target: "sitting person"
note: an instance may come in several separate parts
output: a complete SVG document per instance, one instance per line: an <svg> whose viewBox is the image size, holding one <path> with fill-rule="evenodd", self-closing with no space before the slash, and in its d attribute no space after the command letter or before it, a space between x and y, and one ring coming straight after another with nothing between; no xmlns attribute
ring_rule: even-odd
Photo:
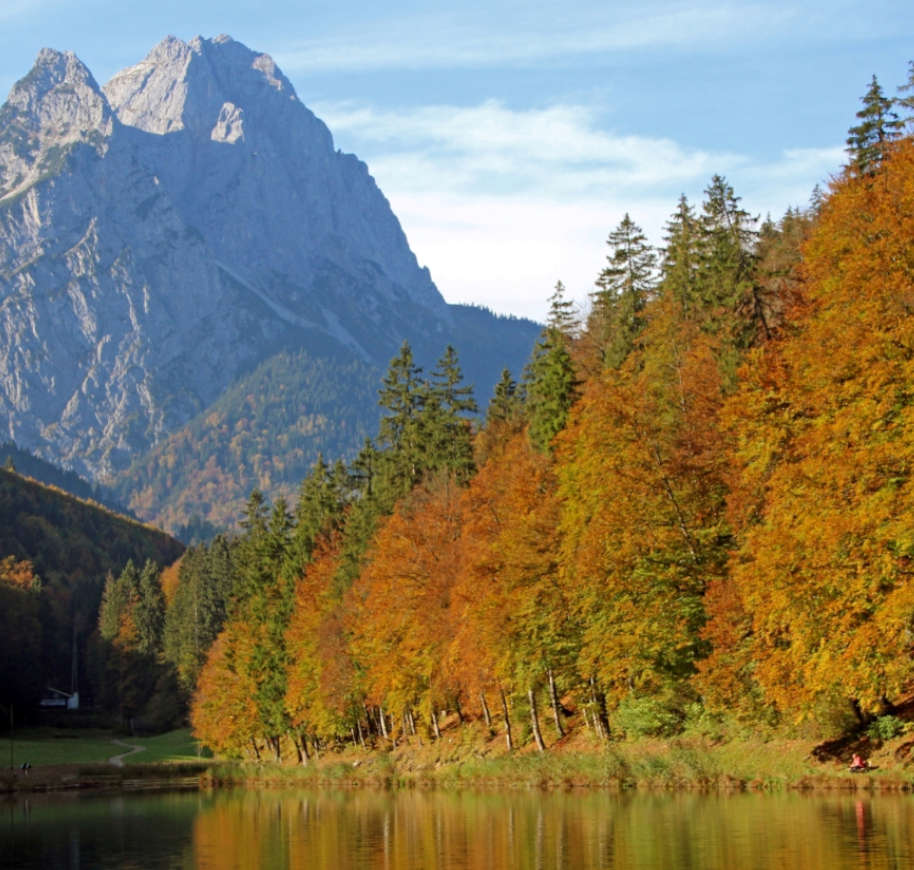
<svg viewBox="0 0 914 870"><path fill-rule="evenodd" d="M868 771L870 768L869 762L861 757L857 752L853 755L849 770L852 772L861 772Z"/></svg>

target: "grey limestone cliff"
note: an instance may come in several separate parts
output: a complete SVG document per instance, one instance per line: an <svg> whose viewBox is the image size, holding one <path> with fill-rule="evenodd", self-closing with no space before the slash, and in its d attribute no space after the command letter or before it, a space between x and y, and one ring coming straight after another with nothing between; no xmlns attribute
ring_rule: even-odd
<svg viewBox="0 0 914 870"><path fill-rule="evenodd" d="M185 42L167 37L142 62L119 73L102 89L75 55L43 49L30 73L15 85L0 112L0 424L2 436L96 478L116 471L206 407L292 333L301 344L324 335L370 364L384 365L403 338L448 332L453 316L425 270L420 268L388 203L359 159L335 150L329 130L303 104L270 58L222 36Z"/></svg>

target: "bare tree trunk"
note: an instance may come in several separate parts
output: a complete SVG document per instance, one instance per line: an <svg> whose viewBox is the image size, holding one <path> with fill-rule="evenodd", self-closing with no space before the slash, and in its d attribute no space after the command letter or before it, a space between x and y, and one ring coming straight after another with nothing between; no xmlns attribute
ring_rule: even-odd
<svg viewBox="0 0 914 870"><path fill-rule="evenodd" d="M379 707L378 710L378 716L382 735L385 739L389 739L389 735L387 727L384 713L383 708Z"/></svg>
<svg viewBox="0 0 914 870"><path fill-rule="evenodd" d="M297 751L299 763L304 766L307 765L310 759L310 755L307 747L306 734L302 733L292 739Z"/></svg>
<svg viewBox="0 0 914 870"><path fill-rule="evenodd" d="M504 691L500 689L500 694L505 727L505 733L507 748L509 752L513 751L513 743L511 725L507 701Z"/></svg>
<svg viewBox="0 0 914 870"><path fill-rule="evenodd" d="M533 733L536 745L539 752L545 752L545 744L542 737L539 723L535 693L532 686L528 690L528 698L530 707L531 721Z"/></svg>
<svg viewBox="0 0 914 870"><path fill-rule="evenodd" d="M433 710L430 715L433 732L436 740L440 741L441 737L438 720L438 714L437 710Z"/></svg>
<svg viewBox="0 0 914 870"><path fill-rule="evenodd" d="M597 729L599 734L604 740L609 741L611 735L605 701L605 697L602 692L597 687L595 678L592 675L590 679L591 694L593 705L594 705L593 714L594 719L597 724Z"/></svg>
<svg viewBox="0 0 914 870"><path fill-rule="evenodd" d="M415 720L411 708L407 712L407 719L411 736L416 736Z"/></svg>
<svg viewBox="0 0 914 870"><path fill-rule="evenodd" d="M492 720L490 711L487 702L485 694L481 692L480 697L483 713L487 728L491 733L492 727Z"/></svg>
<svg viewBox="0 0 914 870"><path fill-rule="evenodd" d="M356 725L358 736L358 740L363 749L366 747L364 735L361 723L360 717L356 717Z"/></svg>
<svg viewBox="0 0 914 870"><path fill-rule="evenodd" d="M561 712L557 690L553 672L551 667L547 669L548 676L550 697L557 731L560 739L566 735L561 721Z"/></svg>
<svg viewBox="0 0 914 870"><path fill-rule="evenodd" d="M259 762L261 761L261 756L255 738L251 737L250 739L251 745L253 749L255 759Z"/></svg>
<svg viewBox="0 0 914 870"><path fill-rule="evenodd" d="M457 716L460 723L463 724L464 718L459 700L459 698L455 698L454 703Z"/></svg>

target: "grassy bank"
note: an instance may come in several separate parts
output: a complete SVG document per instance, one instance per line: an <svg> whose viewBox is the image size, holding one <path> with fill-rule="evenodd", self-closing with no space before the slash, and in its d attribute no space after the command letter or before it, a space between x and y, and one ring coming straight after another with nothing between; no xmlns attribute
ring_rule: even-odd
<svg viewBox="0 0 914 870"><path fill-rule="evenodd" d="M207 774L213 785L389 787L509 788L569 789L573 788L739 790L782 790L787 789L905 791L914 790L914 771L905 764L902 739L871 748L870 758L876 769L864 775L850 773L843 758L819 761L812 754L813 745L809 740L763 739L735 739L723 742L700 737L622 741L602 745L586 737L565 738L541 755L529 746L508 754L501 738L493 738L472 727L446 730L441 741L404 740L396 746L380 745L373 751L353 749L327 754L304 765L229 763L215 764Z"/></svg>
<svg viewBox="0 0 914 870"><path fill-rule="evenodd" d="M69 732L44 729L19 735L14 742L14 766L0 772L0 790L70 788L191 786L198 780L203 786L338 787L538 788L543 789L601 788L610 789L782 790L787 789L901 791L914 790L914 771L909 760L914 742L904 736L868 747L867 755L876 769L864 775L849 773L845 758L815 759L811 740L761 739L712 740L701 736L630 740L601 744L579 729L539 754L530 744L508 754L502 737L489 734L479 723L462 727L451 721L436 741L414 737L396 742L380 741L370 750L350 747L324 753L307 764L207 761L187 729L147 738L119 737L109 732ZM123 768L105 762L135 746L143 750L123 757ZM25 760L33 767L27 774L17 768Z"/></svg>

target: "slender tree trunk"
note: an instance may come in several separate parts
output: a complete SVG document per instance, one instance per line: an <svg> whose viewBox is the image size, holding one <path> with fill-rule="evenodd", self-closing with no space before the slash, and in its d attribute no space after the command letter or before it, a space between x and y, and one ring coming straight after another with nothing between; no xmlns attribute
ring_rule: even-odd
<svg viewBox="0 0 914 870"><path fill-rule="evenodd" d="M360 717L356 717L356 726L358 737L359 742L363 750L366 746L366 745Z"/></svg>
<svg viewBox="0 0 914 870"><path fill-rule="evenodd" d="M506 745L509 752L513 751L513 742L510 718L506 697L503 689L499 689L505 726Z"/></svg>
<svg viewBox="0 0 914 870"><path fill-rule="evenodd" d="M455 707L455 711L458 717L458 721L462 724L464 723L464 718L461 706L458 698L455 698L454 703Z"/></svg>
<svg viewBox="0 0 914 870"><path fill-rule="evenodd" d="M610 730L606 708L605 697L602 692L598 689L595 678L591 676L590 680L591 694L594 707L593 711L593 715L598 727L597 729L599 734L604 740L609 741L611 732Z"/></svg>
<svg viewBox="0 0 914 870"><path fill-rule="evenodd" d="M492 728L492 720L490 711L487 702L485 694L481 692L480 697L484 719L488 730L491 732Z"/></svg>
<svg viewBox="0 0 914 870"><path fill-rule="evenodd" d="M297 750L299 763L304 766L307 765L310 759L310 754L308 750L306 737L304 733L298 735L297 739L292 738Z"/></svg>
<svg viewBox="0 0 914 870"><path fill-rule="evenodd" d="M437 710L433 710L430 715L433 732L436 740L440 741L441 737L438 720L438 714Z"/></svg>
<svg viewBox="0 0 914 870"><path fill-rule="evenodd" d="M407 720L411 736L416 736L415 720L411 708L407 712Z"/></svg>
<svg viewBox="0 0 914 870"><path fill-rule="evenodd" d="M555 723L559 738L565 737L565 732L561 720L561 712L557 689L552 668L547 669L548 675L550 699L554 715Z"/></svg>
<svg viewBox="0 0 914 870"><path fill-rule="evenodd" d="M279 736L275 735L269 738L269 741L272 747L274 755L274 760L278 763L282 761L281 752L281 739Z"/></svg>
<svg viewBox="0 0 914 870"><path fill-rule="evenodd" d="M363 702L363 707L365 712L369 734L377 734L378 730L372 710L367 704Z"/></svg>
<svg viewBox="0 0 914 870"><path fill-rule="evenodd" d="M528 696L533 734L537 748L540 753L545 752L545 746L540 729L535 693L532 685L528 690Z"/></svg>
<svg viewBox="0 0 914 870"><path fill-rule="evenodd" d="M255 738L251 737L250 740L253 750L256 761L260 762L261 758L260 754Z"/></svg>
<svg viewBox="0 0 914 870"><path fill-rule="evenodd" d="M389 739L389 736L384 713L383 708L378 707L378 717L381 731L382 735L385 739Z"/></svg>

